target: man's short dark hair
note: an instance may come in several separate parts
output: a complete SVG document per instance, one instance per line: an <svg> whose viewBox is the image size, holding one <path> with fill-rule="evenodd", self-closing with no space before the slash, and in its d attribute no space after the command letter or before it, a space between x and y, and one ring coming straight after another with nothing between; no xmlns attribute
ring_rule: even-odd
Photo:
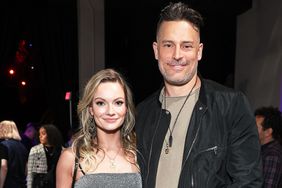
<svg viewBox="0 0 282 188"><path fill-rule="evenodd" d="M178 21L182 20L190 22L199 33L200 31L200 29L203 25L203 19L200 13L195 10L191 8L187 5L181 2L177 2L179 3L171 3L168 5L163 9L162 10L160 14L159 20L157 25L157 29L156 33L158 34L159 29L162 22L167 21Z"/></svg>
<svg viewBox="0 0 282 188"><path fill-rule="evenodd" d="M272 135L275 140L282 141L282 120L281 111L279 111L279 109L275 107L270 106L268 107L262 107L255 110L255 116L259 116L264 117L264 121L262 123L263 130L265 130L269 128L272 128L273 132Z"/></svg>

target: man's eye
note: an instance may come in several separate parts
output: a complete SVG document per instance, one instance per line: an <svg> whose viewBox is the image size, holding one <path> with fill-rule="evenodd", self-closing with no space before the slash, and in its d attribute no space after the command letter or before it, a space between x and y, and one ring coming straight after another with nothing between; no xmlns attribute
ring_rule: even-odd
<svg viewBox="0 0 282 188"><path fill-rule="evenodd" d="M194 47L191 45L183 45L184 50L185 49L189 49Z"/></svg>
<svg viewBox="0 0 282 188"><path fill-rule="evenodd" d="M171 44L165 44L162 46L169 48L173 47L172 46Z"/></svg>

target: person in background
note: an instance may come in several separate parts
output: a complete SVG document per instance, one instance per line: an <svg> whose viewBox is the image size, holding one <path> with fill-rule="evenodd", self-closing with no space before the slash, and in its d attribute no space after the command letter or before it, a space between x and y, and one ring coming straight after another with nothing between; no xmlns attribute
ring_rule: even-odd
<svg viewBox="0 0 282 188"><path fill-rule="evenodd" d="M8 169L8 151L6 147L2 144L0 142L0 188L3 188L7 173Z"/></svg>
<svg viewBox="0 0 282 188"><path fill-rule="evenodd" d="M29 152L31 148L32 147L37 144L36 138L37 134L37 132L36 127L37 127L35 123L29 122L26 126L26 128L21 136L21 142L24 144L28 151Z"/></svg>
<svg viewBox="0 0 282 188"><path fill-rule="evenodd" d="M135 110L131 91L124 79L119 73L112 69L106 69L100 71L93 75L86 85L82 98L79 102L77 111L80 119L81 129L76 135L71 147L63 151L57 166L57 188L67 188L74 187L78 188L99 187L107 187L116 188L120 187L133 188L141 188L141 177L136 159L136 151L135 134L133 130L135 123Z"/></svg>
<svg viewBox="0 0 282 188"><path fill-rule="evenodd" d="M63 139L61 134L59 130L55 125L51 124L43 124L39 129L39 138L40 144L36 145L32 147L29 154L28 161L27 188L55 188L55 175L57 162L61 153L63 146Z"/></svg>
<svg viewBox="0 0 282 188"><path fill-rule="evenodd" d="M261 145L261 151L263 167L264 184L264 188L282 188L282 147L281 143L282 133L282 118L281 113L278 108L270 106L268 107L261 107L255 110L255 116L258 130L259 134L259 138Z"/></svg>
<svg viewBox="0 0 282 188"><path fill-rule="evenodd" d="M70 129L68 132L67 142L65 142L64 147L66 148L71 147L72 144L74 139L75 139L76 134L78 133L79 129Z"/></svg>
<svg viewBox="0 0 282 188"><path fill-rule="evenodd" d="M1 144L5 146L7 149L8 154L7 159L7 164L4 163L3 166L1 164L1 185L2 183L4 188L24 188L26 185L26 165L28 156L28 152L23 144L20 142L21 138L17 127L15 121L5 120L0 122L0 134ZM6 177L4 179L4 173L6 173Z"/></svg>
<svg viewBox="0 0 282 188"><path fill-rule="evenodd" d="M136 132L137 138L138 160L141 170L144 188L187 188L191 187L204 188L233 187L248 187L259 188L262 183L262 171L259 140L254 117L246 97L240 92L203 78L198 73L198 62L201 60L204 46L200 39L200 30L203 23L203 19L200 13L183 3L171 3L161 11L156 31L156 41L152 44L155 58L158 62L158 66L165 84L156 92L148 97L137 106Z"/></svg>

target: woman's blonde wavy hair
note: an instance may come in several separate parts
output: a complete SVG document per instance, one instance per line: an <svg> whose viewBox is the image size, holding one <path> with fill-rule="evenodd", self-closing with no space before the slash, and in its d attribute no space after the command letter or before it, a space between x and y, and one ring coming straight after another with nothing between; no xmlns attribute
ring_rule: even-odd
<svg viewBox="0 0 282 188"><path fill-rule="evenodd" d="M12 139L20 141L21 139L18 129L15 122L14 121L6 120L5 120L0 122L0 139Z"/></svg>
<svg viewBox="0 0 282 188"><path fill-rule="evenodd" d="M136 138L135 134L133 130L135 123L135 108L133 100L133 96L131 90L122 75L116 71L112 69L105 69L98 72L94 75L90 79L85 86L83 95L78 105L77 110L78 115L80 119L80 130L76 135L72 145L72 150L75 152L79 152L79 159L85 161L85 171L89 171L91 169L95 169L97 166L96 153L101 150L95 141L97 138L95 122L89 111L89 108L92 103L93 98L96 91L98 87L101 83L110 82L118 82L122 87L125 94L125 100L127 111L125 119L121 128L121 143L127 157L132 157L136 158ZM136 159L135 162L136 165Z"/></svg>

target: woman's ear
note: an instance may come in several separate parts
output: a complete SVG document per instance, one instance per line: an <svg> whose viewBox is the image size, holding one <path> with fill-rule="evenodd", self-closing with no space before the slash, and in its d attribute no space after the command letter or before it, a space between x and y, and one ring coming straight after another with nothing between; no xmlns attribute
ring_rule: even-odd
<svg viewBox="0 0 282 188"><path fill-rule="evenodd" d="M94 112L93 114L93 107L88 107L89 112L93 117Z"/></svg>

